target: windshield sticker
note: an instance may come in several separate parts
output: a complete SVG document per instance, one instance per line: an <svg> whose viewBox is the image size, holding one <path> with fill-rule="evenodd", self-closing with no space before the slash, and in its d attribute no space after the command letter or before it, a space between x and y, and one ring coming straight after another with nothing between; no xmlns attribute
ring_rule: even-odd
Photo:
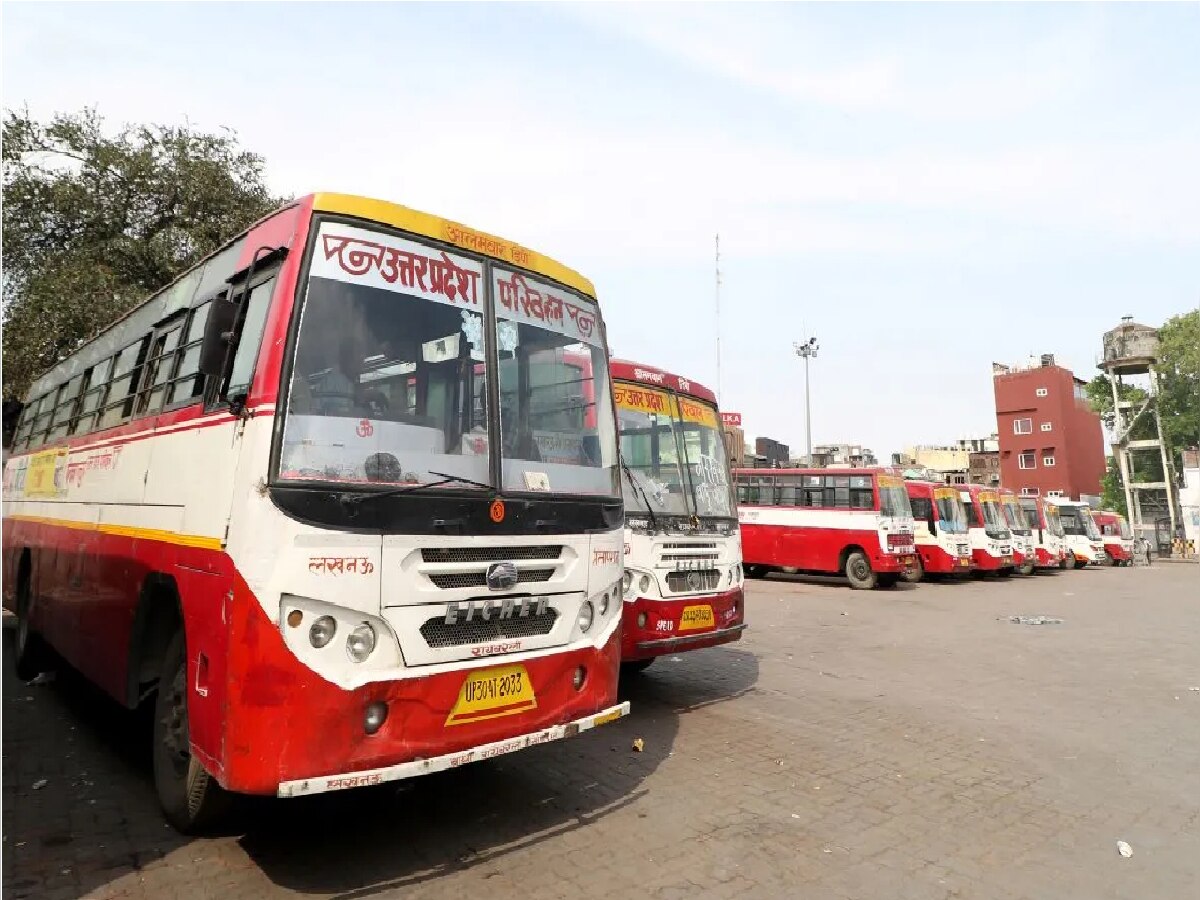
<svg viewBox="0 0 1200 900"><path fill-rule="evenodd" d="M492 275L497 307L497 315L520 323L533 325L559 333L596 347L602 347L598 316L594 305L566 292L558 292L546 284L526 277L519 273L496 269Z"/></svg>
<svg viewBox="0 0 1200 900"><path fill-rule="evenodd" d="M479 306L479 286L484 271L479 263L407 240L340 224L324 224L311 264L311 275L409 294L441 303Z"/></svg>
<svg viewBox="0 0 1200 900"><path fill-rule="evenodd" d="M957 498L958 491L952 488L935 488L934 493L935 499L945 499L952 500Z"/></svg>
<svg viewBox="0 0 1200 900"><path fill-rule="evenodd" d="M524 471L523 475L525 486L527 490L541 492L546 492L550 491L550 483L548 475L544 472Z"/></svg>
<svg viewBox="0 0 1200 900"><path fill-rule="evenodd" d="M880 488L899 488L903 487L903 480L894 476L882 475L878 475L878 484Z"/></svg>
<svg viewBox="0 0 1200 900"><path fill-rule="evenodd" d="M979 491L979 501L982 503L990 502L997 503L999 502L999 496L995 492L989 491Z"/></svg>
<svg viewBox="0 0 1200 900"><path fill-rule="evenodd" d="M614 400L618 407L637 412L642 412L650 414L671 414L675 411L671 396L667 393L651 389L636 387L618 383L613 385Z"/></svg>

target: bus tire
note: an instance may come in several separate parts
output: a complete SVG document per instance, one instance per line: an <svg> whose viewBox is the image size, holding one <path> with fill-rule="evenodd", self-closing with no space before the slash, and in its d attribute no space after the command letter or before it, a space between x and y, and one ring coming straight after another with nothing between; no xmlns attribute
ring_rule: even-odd
<svg viewBox="0 0 1200 900"><path fill-rule="evenodd" d="M620 666L620 674L624 677L639 675L648 669L655 660L654 658L622 662Z"/></svg>
<svg viewBox="0 0 1200 900"><path fill-rule="evenodd" d="M32 599L30 558L27 554L22 557L18 579L17 602L17 620L14 638L14 658L16 675L23 681L30 681L46 670L51 661L49 648L32 627L30 620L30 608Z"/></svg>
<svg viewBox="0 0 1200 900"><path fill-rule="evenodd" d="M904 573L903 578L907 583L916 583L921 581L925 578L925 573L922 560L919 555L916 558L914 567Z"/></svg>
<svg viewBox="0 0 1200 900"><path fill-rule="evenodd" d="M865 553L856 549L848 554L844 568L845 574L852 588L858 590L867 590L875 588L878 583L878 576L872 569L868 558Z"/></svg>
<svg viewBox="0 0 1200 900"><path fill-rule="evenodd" d="M231 804L231 795L224 791L190 751L187 702L187 661L185 635L181 628L173 638L165 654L154 707L153 748L153 764L155 785L164 816L175 829L184 834L198 834L210 830L228 811Z"/></svg>
<svg viewBox="0 0 1200 900"><path fill-rule="evenodd" d="M997 577L1003 579L1011 577L1014 571L1013 567L1004 567L997 569L995 573Z"/></svg>
<svg viewBox="0 0 1200 900"><path fill-rule="evenodd" d="M1021 566L1018 570L1019 573L1024 576L1031 576L1035 574L1036 568L1032 561Z"/></svg>

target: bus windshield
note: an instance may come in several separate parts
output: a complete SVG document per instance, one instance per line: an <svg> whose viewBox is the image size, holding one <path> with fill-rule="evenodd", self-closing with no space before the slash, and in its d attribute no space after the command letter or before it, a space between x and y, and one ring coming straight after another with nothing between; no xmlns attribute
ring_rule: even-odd
<svg viewBox="0 0 1200 900"><path fill-rule="evenodd" d="M1006 523L998 500L988 496L981 495L979 505L982 513L985 529L988 533L999 532L1007 530Z"/></svg>
<svg viewBox="0 0 1200 900"><path fill-rule="evenodd" d="M939 527L948 533L966 533L968 529L966 511L956 489L948 488L934 489L934 502L936 507Z"/></svg>
<svg viewBox="0 0 1200 900"><path fill-rule="evenodd" d="M617 493L616 436L608 396L607 360L595 305L582 296L494 268L493 273L497 311L495 331L487 334L482 264L406 240L341 224L324 223L318 238L301 313L279 465L280 480L417 485L456 479L454 489L479 489L494 482L490 439L489 385L498 382L503 490L613 496ZM487 346L495 346L498 372L488 362Z"/></svg>
<svg viewBox="0 0 1200 900"><path fill-rule="evenodd" d="M907 491L901 479L885 475L881 475L877 478L880 501L880 513L884 516L912 518L912 510Z"/></svg>
<svg viewBox="0 0 1200 900"><path fill-rule="evenodd" d="M1100 537L1099 532L1092 519L1089 511L1086 507L1074 506L1063 506L1058 508L1063 530L1066 535L1084 536L1094 540Z"/></svg>
<svg viewBox="0 0 1200 900"><path fill-rule="evenodd" d="M679 515L728 518L735 516L730 472L716 409L710 404L649 387L619 382L613 386L619 424L621 454L627 471L623 479L626 510Z"/></svg>
<svg viewBox="0 0 1200 900"><path fill-rule="evenodd" d="M1061 518L1057 506L1047 505L1043 508L1048 528L1053 535L1060 537L1064 537L1064 530Z"/></svg>
<svg viewBox="0 0 1200 900"><path fill-rule="evenodd" d="M1088 538L1095 541L1101 537L1099 530L1094 521L1089 508L1082 507L1078 510L1084 523L1085 531Z"/></svg>
<svg viewBox="0 0 1200 900"><path fill-rule="evenodd" d="M1018 501L1013 498L1005 498L1002 503L1008 527L1014 532L1020 534L1030 534L1030 529Z"/></svg>
<svg viewBox="0 0 1200 900"><path fill-rule="evenodd" d="M1122 539L1127 540L1132 539L1132 532L1128 523L1123 516L1118 516L1117 518L1119 530L1119 534Z"/></svg>

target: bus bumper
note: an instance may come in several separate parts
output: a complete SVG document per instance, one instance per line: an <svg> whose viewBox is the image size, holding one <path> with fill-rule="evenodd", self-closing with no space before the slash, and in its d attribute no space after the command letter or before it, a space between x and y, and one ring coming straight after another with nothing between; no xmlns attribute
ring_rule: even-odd
<svg viewBox="0 0 1200 900"><path fill-rule="evenodd" d="M1000 557L992 555L985 550L975 548L973 551L973 559L977 570L984 571L995 571L1006 568L1010 568L1014 566L1014 558L1011 554L1007 556Z"/></svg>
<svg viewBox="0 0 1200 900"><path fill-rule="evenodd" d="M671 652L709 647L738 640L744 629L744 591L739 587L719 594L699 597L674 598L667 600L640 598L624 603L622 626L622 660L626 662L653 658Z"/></svg>
<svg viewBox="0 0 1200 900"><path fill-rule="evenodd" d="M1119 544L1105 544L1105 550L1110 559L1120 562L1129 561L1132 557L1132 553L1126 550Z"/></svg>
<svg viewBox="0 0 1200 900"><path fill-rule="evenodd" d="M944 574L969 573L973 567L973 562L970 556L961 556L953 555L939 545L918 545L918 549L925 572L932 574Z"/></svg>
<svg viewBox="0 0 1200 900"><path fill-rule="evenodd" d="M1035 550L1036 558L1036 567L1043 569L1059 569L1064 556L1060 553L1052 553L1047 549L1039 547Z"/></svg>
<svg viewBox="0 0 1200 900"><path fill-rule="evenodd" d="M463 669L392 680L370 682L349 690L336 686L301 663L284 644L282 636L252 596L246 596L229 636L228 699L225 710L224 738L209 768L224 788L240 793L289 796L383 782L448 768L576 734L625 715L629 708L617 700L620 654L620 628L615 626L603 645L556 651L547 656L488 656ZM523 669L519 682L532 688L516 703L501 705L491 693L489 710L468 705L468 679L503 675L509 681L515 668ZM368 708L384 703L387 716L373 734L367 731Z"/></svg>

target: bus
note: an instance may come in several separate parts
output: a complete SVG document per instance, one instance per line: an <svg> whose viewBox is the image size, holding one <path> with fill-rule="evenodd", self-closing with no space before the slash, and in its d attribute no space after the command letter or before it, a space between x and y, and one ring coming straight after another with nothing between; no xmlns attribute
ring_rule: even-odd
<svg viewBox="0 0 1200 900"><path fill-rule="evenodd" d="M17 615L16 656L22 673L36 672L49 648L129 708L154 700L153 777L167 821L185 833L212 826L234 793L290 797L371 785L438 771L577 734L626 715L629 704L617 702L624 540L618 445L604 325L592 284L576 272L522 246L390 202L322 192L298 199L249 228L39 378L29 392L4 472L3 603ZM587 417L553 417L533 387L579 377L568 360L590 357Z"/></svg>
<svg viewBox="0 0 1200 900"><path fill-rule="evenodd" d="M902 478L897 470L885 468L810 469L738 469L734 472L742 537L744 562L748 574L757 578L772 571L844 576L855 590L892 586L917 566L913 516Z"/></svg>
<svg viewBox="0 0 1200 900"><path fill-rule="evenodd" d="M745 628L741 542L728 458L715 395L703 385L652 366L613 359L610 370L617 413L625 506L624 607L622 630L622 668L629 673L642 671L663 654L713 646L738 640Z"/></svg>
<svg viewBox="0 0 1200 900"><path fill-rule="evenodd" d="M978 484L969 484L960 487L960 496L966 510L969 533L976 572L980 574L995 574L1001 577L1009 577L1014 569L1012 539L997 490Z"/></svg>
<svg viewBox="0 0 1200 900"><path fill-rule="evenodd" d="M1037 497L1022 497L1019 502L1035 543L1035 568L1039 570L1056 571L1067 567L1067 556L1061 522L1058 517L1057 508Z"/></svg>
<svg viewBox="0 0 1200 900"><path fill-rule="evenodd" d="M1112 566L1132 566L1134 542L1131 530L1125 518L1118 512L1108 510L1094 513L1092 518L1100 533L1106 554Z"/></svg>
<svg viewBox="0 0 1200 900"><path fill-rule="evenodd" d="M1100 565L1108 561L1102 537L1094 521L1088 504L1063 498L1055 498L1046 502L1055 506L1063 528L1065 545L1068 555L1068 563L1070 568L1085 568L1088 564Z"/></svg>
<svg viewBox="0 0 1200 900"><path fill-rule="evenodd" d="M974 566L967 526L966 513L957 488L932 482L906 479L905 484L915 524L914 535L917 554L914 568L908 579L918 581L928 574L949 575L970 575Z"/></svg>
<svg viewBox="0 0 1200 900"><path fill-rule="evenodd" d="M1037 562L1036 543L1032 529L1027 520L1016 493L1010 489L1001 488L999 492L1002 508L1011 536L1015 571L1026 576L1034 574Z"/></svg>

